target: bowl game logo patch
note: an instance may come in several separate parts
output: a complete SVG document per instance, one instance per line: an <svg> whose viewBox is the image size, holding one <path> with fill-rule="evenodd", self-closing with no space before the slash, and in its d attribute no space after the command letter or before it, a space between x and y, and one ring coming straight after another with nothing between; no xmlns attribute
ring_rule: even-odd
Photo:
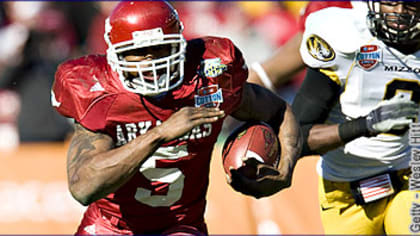
<svg viewBox="0 0 420 236"><path fill-rule="evenodd" d="M359 51L357 53L356 60L358 65L362 68L366 70L369 70L373 68L382 60L382 56L381 49L376 45L365 45L360 47Z"/></svg>
<svg viewBox="0 0 420 236"><path fill-rule="evenodd" d="M222 90L217 86L219 85L210 85L210 86L199 88L197 91L197 95L194 96L195 103L195 107L218 107L223 101Z"/></svg>
<svg viewBox="0 0 420 236"><path fill-rule="evenodd" d="M223 72L227 70L227 65L221 63L221 59L219 58L214 58L210 59L207 59L203 61L203 72L204 76L210 78L214 78L219 76L224 73Z"/></svg>
<svg viewBox="0 0 420 236"><path fill-rule="evenodd" d="M334 51L328 43L323 39L317 35L314 34L309 36L306 42L307 49L310 55L314 58L320 61L326 62L331 61L336 58L335 57L335 53Z"/></svg>

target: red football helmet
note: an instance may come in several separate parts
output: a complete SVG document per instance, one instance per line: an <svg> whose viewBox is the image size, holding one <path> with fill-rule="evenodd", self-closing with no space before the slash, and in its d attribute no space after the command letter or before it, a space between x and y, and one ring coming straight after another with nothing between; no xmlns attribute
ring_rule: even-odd
<svg viewBox="0 0 420 236"><path fill-rule="evenodd" d="M106 21L105 33L104 37L108 45L107 54L107 60L113 70L117 72L125 88L130 91L148 96L153 96L167 91L176 87L182 83L184 72L184 66L186 47L186 42L182 34L183 27L176 11L170 4L165 1L121 1L115 8ZM129 51L142 49L151 47L167 47L169 52L163 57L150 59L137 62L129 62L124 60L124 53ZM132 76L136 74L139 76Z"/></svg>

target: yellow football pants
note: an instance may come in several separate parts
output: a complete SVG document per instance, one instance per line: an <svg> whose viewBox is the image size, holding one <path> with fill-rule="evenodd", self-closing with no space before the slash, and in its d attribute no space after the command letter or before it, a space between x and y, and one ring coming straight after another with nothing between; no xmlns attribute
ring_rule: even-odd
<svg viewBox="0 0 420 236"><path fill-rule="evenodd" d="M409 170L400 170L398 173L399 180L403 183L402 190L391 196L363 205L357 205L351 193L349 182L335 182L319 178L319 194L321 217L324 228L325 234L373 234L377 235L390 234L420 234L420 191L409 191L408 186Z"/></svg>

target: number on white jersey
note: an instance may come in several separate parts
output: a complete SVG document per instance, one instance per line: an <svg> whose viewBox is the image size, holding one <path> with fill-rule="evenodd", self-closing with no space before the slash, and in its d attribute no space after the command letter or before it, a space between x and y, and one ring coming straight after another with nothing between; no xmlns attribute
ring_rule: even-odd
<svg viewBox="0 0 420 236"><path fill-rule="evenodd" d="M412 80L406 79L396 78L387 84L385 93L384 97L384 101L390 99L396 95L398 94L402 94L405 96L409 96L410 100L415 101L413 102L419 103L420 101L420 82L417 80Z"/></svg>

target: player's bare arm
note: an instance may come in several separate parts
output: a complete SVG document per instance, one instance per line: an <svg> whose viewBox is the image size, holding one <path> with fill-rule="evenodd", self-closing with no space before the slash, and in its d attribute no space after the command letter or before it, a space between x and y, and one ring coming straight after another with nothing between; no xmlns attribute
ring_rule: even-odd
<svg viewBox="0 0 420 236"><path fill-rule="evenodd" d="M87 205L113 192L126 182L138 170L136 167L163 142L163 138L156 132L151 131L146 134L141 136L124 146L113 150L114 145L111 137L105 134L91 132L80 125L76 124L75 132L69 148L67 164L69 187L72 194L82 205Z"/></svg>
<svg viewBox="0 0 420 236"><path fill-rule="evenodd" d="M247 83L244 87L241 104L232 116L240 120L261 120L271 125L275 129L279 129L279 138L282 145L282 150L280 166L286 162L295 162L299 154L301 146L301 136L299 126L292 111L290 106L282 99L277 95L260 86Z"/></svg>
<svg viewBox="0 0 420 236"><path fill-rule="evenodd" d="M312 126L312 127L309 131L309 135L307 141L309 148L314 151L318 153L324 153L330 150L332 150L340 146L344 145L344 143L341 139L339 135L339 128L338 130L339 124L326 125L328 124L317 124Z"/></svg>
<svg viewBox="0 0 420 236"><path fill-rule="evenodd" d="M304 142L302 153L302 155L306 155L316 153L324 153L344 144L339 135L338 124L324 124L324 122L330 109L335 105L338 99L340 89L339 85L334 82L328 77L317 70L310 68L309 67L304 81L292 105L294 111L302 127Z"/></svg>
<svg viewBox="0 0 420 236"><path fill-rule="evenodd" d="M419 106L414 102L399 96L396 96L390 99L380 102L376 108L371 111L368 115L339 124L329 125L321 125L323 124L314 125L309 131L308 139L307 140L309 148L318 152L323 153L336 148L356 138L363 136L369 137L374 136L380 133L385 133L394 129L405 129L415 120L419 113Z"/></svg>
<svg viewBox="0 0 420 236"><path fill-rule="evenodd" d="M304 64L300 56L299 52L299 48L302 38L302 33L298 32L294 37L289 40L286 44L281 47L269 58L259 65L258 63L252 64L248 79L248 82L255 83L268 88L271 89L279 88L282 85L293 79L293 75L298 72L304 68Z"/></svg>
<svg viewBox="0 0 420 236"><path fill-rule="evenodd" d="M75 132L69 148L67 165L69 186L72 194L82 205L87 205L115 191L134 175L138 170L138 166L149 156L163 143L170 141L179 137L190 131L194 127L206 123L212 123L224 116L224 112L216 108L204 108L184 107L174 114L166 121L159 126L152 129L144 135L139 136L127 144L118 148L114 148L114 143L110 136L100 133L90 131L84 128L78 123L75 127Z"/></svg>
<svg viewBox="0 0 420 236"><path fill-rule="evenodd" d="M246 180L248 186L259 191L256 197L261 197L270 195L282 189L290 186L293 170L300 154L302 143L302 139L299 126L290 107L286 102L276 95L270 92L266 89L254 84L245 84L243 92L243 98L240 107L233 113L233 117L242 120L260 120L269 123L275 129L279 130L279 137L281 144L281 159L277 170L270 166L262 164L258 164L258 177L256 181Z"/></svg>

